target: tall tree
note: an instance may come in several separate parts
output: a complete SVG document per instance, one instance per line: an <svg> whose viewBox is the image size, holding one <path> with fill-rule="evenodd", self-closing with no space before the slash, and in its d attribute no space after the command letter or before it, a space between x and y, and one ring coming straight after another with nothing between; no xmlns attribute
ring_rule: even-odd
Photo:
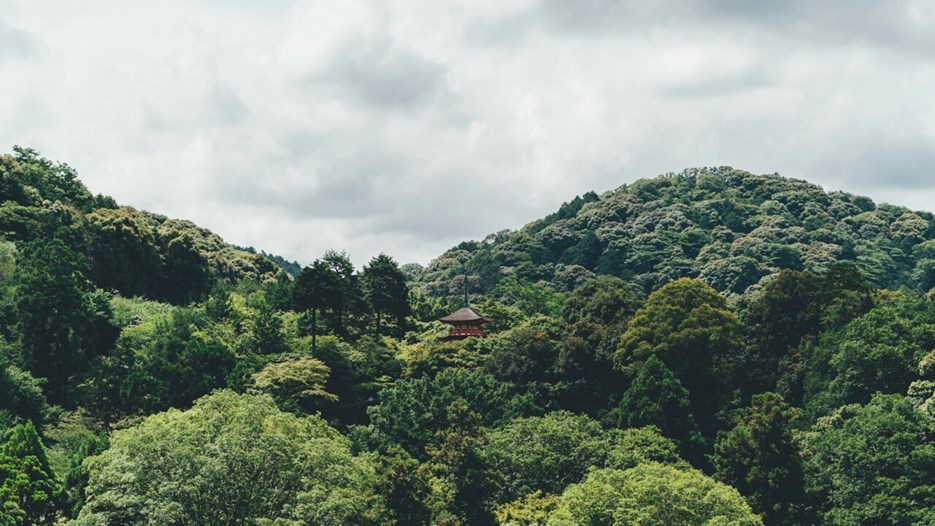
<svg viewBox="0 0 935 526"><path fill-rule="evenodd" d="M457 399L448 408L449 429L438 433L437 437L441 443L440 447L427 449L432 458L422 468L430 478L429 486L431 490L426 499L433 518L432 523L439 526L481 526L494 524L487 500L492 488L492 482L489 472L489 467L482 454L483 449L487 443L486 429L481 425L481 416L471 410L464 399Z"/></svg>
<svg viewBox="0 0 935 526"><path fill-rule="evenodd" d="M328 251L323 257L301 271L297 279L293 292L293 301L296 308L310 313L313 354L317 348L318 316L327 314L325 320L334 334L343 338L348 336L346 321L347 315L355 310L361 301L360 289L352 264L346 254Z"/></svg>
<svg viewBox="0 0 935 526"><path fill-rule="evenodd" d="M751 404L741 422L729 431L719 435L715 448L717 478L738 489L746 498L755 512L762 514L766 526L794 525L803 523L804 487L802 461L793 439L790 425L796 414L779 395L771 392L753 396Z"/></svg>
<svg viewBox="0 0 935 526"><path fill-rule="evenodd" d="M408 290L406 283L406 277L397 264L391 257L384 254L380 254L372 259L369 264L364 267L361 277L365 296L369 305L374 324L374 332L377 337L382 336L384 328L393 336L401 336L406 330L406 319L411 310L409 305Z"/></svg>
<svg viewBox="0 0 935 526"><path fill-rule="evenodd" d="M7 440L0 450L0 525L25 526L40 526L53 524L63 504L63 489L61 483L55 476L49 464L44 447L31 421L14 427ZM10 522L3 522L6 518Z"/></svg>
<svg viewBox="0 0 935 526"><path fill-rule="evenodd" d="M16 307L17 329L22 345L22 362L35 376L48 379L47 390L50 401L61 404L69 402L69 378L84 369L94 350L95 310L89 295L90 285L85 277L86 261L62 239L70 237L67 228L61 227L53 239L34 241L25 245L17 269L18 285L14 299Z"/></svg>
<svg viewBox="0 0 935 526"><path fill-rule="evenodd" d="M627 329L621 337L614 359L618 367L633 377L650 355L657 355L688 390L691 396L693 412L703 432L713 436L715 413L724 397L724 381L734 375L729 366L730 358L741 345L738 319L728 308L724 297L700 280L686 278L672 281L653 293L631 319Z"/></svg>
<svg viewBox="0 0 935 526"><path fill-rule="evenodd" d="M662 434L677 441L683 456L699 468L706 464L704 457L705 443L693 416L688 392L674 375L657 356L652 355L643 365L638 376L624 394L618 409L620 427L640 427L648 425L655 425Z"/></svg>

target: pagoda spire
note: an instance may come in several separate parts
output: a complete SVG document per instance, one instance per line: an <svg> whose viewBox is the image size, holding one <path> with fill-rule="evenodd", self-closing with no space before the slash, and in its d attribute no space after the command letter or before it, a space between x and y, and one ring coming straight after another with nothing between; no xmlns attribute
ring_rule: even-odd
<svg viewBox="0 0 935 526"><path fill-rule="evenodd" d="M465 270L463 276L463 292L464 296L463 301L463 307L468 307L468 297L469 299L468 290L468 280L467 275Z"/></svg>
<svg viewBox="0 0 935 526"><path fill-rule="evenodd" d="M452 326L448 335L442 338L444 340L459 340L470 337L484 337L485 335L481 327L482 324L493 322L491 318L478 314L469 307L469 287L466 269L463 273L463 307L449 315L438 319L442 322Z"/></svg>

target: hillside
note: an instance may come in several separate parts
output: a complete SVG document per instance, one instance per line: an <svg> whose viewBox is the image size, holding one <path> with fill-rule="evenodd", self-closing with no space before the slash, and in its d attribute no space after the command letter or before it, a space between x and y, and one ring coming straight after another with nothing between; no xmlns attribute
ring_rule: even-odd
<svg viewBox="0 0 935 526"><path fill-rule="evenodd" d="M722 293L739 294L780 269L806 270L823 273L840 261L854 262L870 286L894 289L904 286L925 291L935 286L935 216L927 212L914 212L902 207L875 203L870 198L841 192L826 192L817 185L776 175L755 175L728 167L696 169L640 180L601 195L590 192L564 204L557 212L515 231L497 232L478 242L464 242L442 254L418 275L418 282L431 295L444 296L456 290L464 267L479 290L489 291L507 275L531 282L548 281L557 291L568 291L595 274L609 274L634 283L647 293L678 277L698 277Z"/></svg>
<svg viewBox="0 0 935 526"><path fill-rule="evenodd" d="M459 245L422 270L381 253L359 268L342 252L328 251L305 268L251 248L239 249L192 223L117 205L112 198L92 195L67 165L52 163L30 150L18 149L0 160L0 526L110 526L254 524L391 526L584 526L596 524L779 526L856 524L914 526L935 521L935 322L933 217L797 181L727 169L699 170L641 181L600 196L590 192L522 229ZM493 319L482 337L454 338L437 318L460 306L462 261L473 283L472 308Z"/></svg>
<svg viewBox="0 0 935 526"><path fill-rule="evenodd" d="M126 296L140 296L177 303L203 299L217 282L233 284L243 281L274 280L283 273L271 258L232 246L212 232L193 223L119 205L111 197L91 194L68 164L54 163L42 157L34 150L16 147L13 154L0 155L0 235L10 250L12 241L25 246L36 240L59 238L75 253L80 255L89 278L98 288L116 291Z"/></svg>

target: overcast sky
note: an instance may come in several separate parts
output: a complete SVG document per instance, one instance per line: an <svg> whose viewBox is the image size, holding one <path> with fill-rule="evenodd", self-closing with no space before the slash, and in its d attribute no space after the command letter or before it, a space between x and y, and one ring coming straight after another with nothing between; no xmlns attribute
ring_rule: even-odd
<svg viewBox="0 0 935 526"><path fill-rule="evenodd" d="M49 158L73 165L93 192L110 194L123 204L195 221L236 244L251 245L307 264L329 249L346 249L358 266L382 251L402 262L425 263L459 241L526 224L586 190L606 191L639 178L695 166L730 165L757 173L778 173L920 209L935 210L935 3L928 1L744 1L466 0L462 1L120 0L68 1L0 0L0 153L16 144L37 148Z"/></svg>

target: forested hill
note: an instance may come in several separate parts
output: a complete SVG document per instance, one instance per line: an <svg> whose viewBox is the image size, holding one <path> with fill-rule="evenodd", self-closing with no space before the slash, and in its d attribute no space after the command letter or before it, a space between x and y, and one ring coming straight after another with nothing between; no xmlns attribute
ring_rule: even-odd
<svg viewBox="0 0 935 526"><path fill-rule="evenodd" d="M596 274L610 274L637 284L647 293L678 277L698 277L722 293L740 294L763 277L783 269L807 270L822 273L841 261L854 262L870 286L894 289L904 286L926 291L935 285L935 217L929 212L914 212L902 207L875 203L869 198L842 192L826 192L817 185L776 175L756 175L728 167L696 169L640 180L599 196L593 191L566 203L556 212L517 231L500 231L479 242L464 242L441 255L417 276L419 281L432 295L446 295L458 290L462 272L467 271L477 292L492 290L504 277L512 276L521 281L551 283L557 291L569 291Z"/></svg>
<svg viewBox="0 0 935 526"><path fill-rule="evenodd" d="M125 207L89 192L67 165L51 163L32 150L16 149L0 163L0 526L268 525L273 526L571 526L638 524L644 526L934 525L935 514L935 295L929 292L935 270L933 217L775 176L756 176L728 169L701 170L637 182L604 195L586 194L522 230L459 246L423 270L381 254L357 268L344 253L329 251L303 269L279 260L298 276L292 279L253 249L238 249L193 224ZM460 305L462 263L474 283L472 308L491 319L483 337L457 338L437 319Z"/></svg>
<svg viewBox="0 0 935 526"><path fill-rule="evenodd" d="M15 250L14 242L20 243L27 257L48 257L64 265L71 260L84 270L93 285L104 290L114 290L127 297L138 296L179 304L204 299L217 282L231 284L244 280L272 280L283 274L280 268L266 255L235 248L213 233L190 222L118 205L112 197L92 194L79 179L75 170L65 164L50 162L33 149L14 147L13 154L0 155L0 249L5 253Z"/></svg>

